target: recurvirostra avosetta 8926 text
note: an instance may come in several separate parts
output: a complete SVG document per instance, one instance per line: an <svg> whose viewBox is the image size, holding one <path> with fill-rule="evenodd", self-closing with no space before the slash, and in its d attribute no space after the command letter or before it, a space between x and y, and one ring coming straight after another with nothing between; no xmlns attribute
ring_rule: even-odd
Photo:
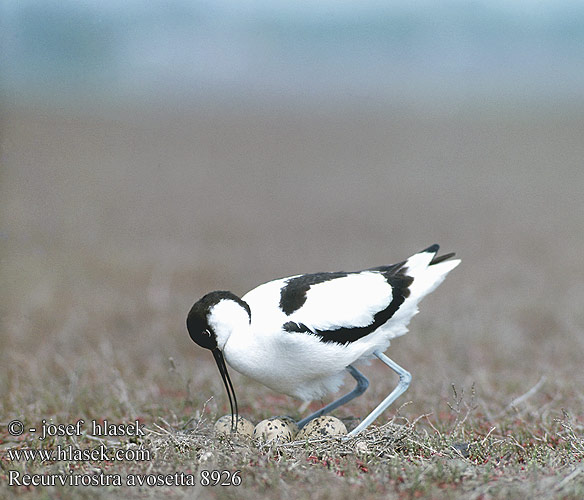
<svg viewBox="0 0 584 500"><path fill-rule="evenodd" d="M227 371L226 362L234 369L276 391L308 402L339 390L347 371L356 379L357 385L354 390L298 422L300 429L314 418L329 412L362 394L369 385L367 378L353 365L359 361L376 357L397 373L400 379L398 385L349 435L356 435L370 425L409 385L412 375L384 354L392 339L406 333L408 323L417 312L419 301L438 286L449 272L460 263L452 253L437 257L439 245L433 245L398 264L377 267L355 272L328 272L299 275L270 281L255 288L241 298L228 291L215 291L206 295L194 304L187 317L187 328L191 339L199 345L212 351L228 394L234 423L238 413L235 392Z"/></svg>

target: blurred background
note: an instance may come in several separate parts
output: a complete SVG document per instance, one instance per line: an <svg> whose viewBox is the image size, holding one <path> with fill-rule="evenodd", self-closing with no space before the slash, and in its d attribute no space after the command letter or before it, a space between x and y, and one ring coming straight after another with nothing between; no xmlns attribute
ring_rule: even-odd
<svg viewBox="0 0 584 500"><path fill-rule="evenodd" d="M1 368L9 372L4 394L23 387L55 385L51 394L69 393L60 404L72 404L71 379L113 387L125 379L134 408L190 391L203 399L223 391L210 357L191 344L183 323L191 304L210 289L229 289L240 295L265 280L305 272L351 270L397 262L435 242L462 258L463 263L423 305L409 335L392 344L392 356L415 374L410 399L430 405L442 400L451 385L476 383L482 396L507 400L546 377L551 395L559 386L571 401L583 401L574 381L582 382L584 271L582 267L584 162L584 4L577 1L356 1L141 1L3 0L0 7L1 162L0 166ZM258 387L235 377L241 401L250 404ZM190 382L185 389L167 373L177 368ZM11 395L3 404L15 408L23 402ZM96 391L85 403L96 412Z"/></svg>
<svg viewBox="0 0 584 500"><path fill-rule="evenodd" d="M2 79L6 98L28 100L33 96L70 105L112 103L142 100L179 106L198 100L270 100L280 101L313 99L313 104L331 100L364 99L370 102L439 107L477 103L494 105L526 103L557 104L581 99L584 74L581 53L584 34L584 5L576 0L545 1L525 0L518 2L449 0L444 2L388 0L296 2L258 0L172 1L156 0L145 4L139 1L8 0L2 1Z"/></svg>

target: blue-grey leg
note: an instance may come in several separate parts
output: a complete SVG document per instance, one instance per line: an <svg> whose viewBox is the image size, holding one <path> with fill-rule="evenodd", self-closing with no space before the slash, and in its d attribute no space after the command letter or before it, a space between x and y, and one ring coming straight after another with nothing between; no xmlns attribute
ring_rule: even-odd
<svg viewBox="0 0 584 500"><path fill-rule="evenodd" d="M365 429L390 405L402 394L407 390L412 378L410 373L379 351L375 351L373 354L400 376L398 385L373 411L354 429L348 434L348 437L355 436Z"/></svg>
<svg viewBox="0 0 584 500"><path fill-rule="evenodd" d="M343 405L364 393L369 385L368 379L359 371L350 364L346 368L353 377L357 381L357 385L354 390L313 413L301 420L296 423L301 430L308 422Z"/></svg>

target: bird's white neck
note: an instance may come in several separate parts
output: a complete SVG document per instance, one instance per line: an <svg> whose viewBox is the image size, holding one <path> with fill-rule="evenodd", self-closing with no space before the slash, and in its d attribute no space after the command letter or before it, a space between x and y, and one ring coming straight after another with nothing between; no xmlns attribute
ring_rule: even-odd
<svg viewBox="0 0 584 500"><path fill-rule="evenodd" d="M225 345L233 333L239 331L245 331L249 329L250 325L250 320L247 310L241 305L233 300L223 299L211 308L208 318L208 324L212 327L217 339L217 344L220 350L224 350Z"/></svg>

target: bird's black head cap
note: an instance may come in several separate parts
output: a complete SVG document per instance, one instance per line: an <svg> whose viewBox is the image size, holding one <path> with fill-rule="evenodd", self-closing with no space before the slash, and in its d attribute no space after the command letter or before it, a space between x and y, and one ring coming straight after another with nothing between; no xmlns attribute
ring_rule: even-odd
<svg viewBox="0 0 584 500"><path fill-rule="evenodd" d="M216 334L208 322L209 314L212 308L222 300L232 300L243 306L251 318L251 313L249 305L234 294L228 291L215 291L207 294L197 301L192 307L187 317L186 325L191 339L200 346L207 349L212 350L218 348Z"/></svg>
<svg viewBox="0 0 584 500"><path fill-rule="evenodd" d="M232 293L227 291L216 291L208 294L195 303L188 314L186 324L191 339L201 347L211 350L217 365L227 392L232 414L232 432L237 427L238 417L238 412L237 401L234 389L228 373L227 368L223 354L218 345L216 333L209 323L209 316L213 307L223 300L228 300L236 302L246 310L251 322L251 312L248 304Z"/></svg>

